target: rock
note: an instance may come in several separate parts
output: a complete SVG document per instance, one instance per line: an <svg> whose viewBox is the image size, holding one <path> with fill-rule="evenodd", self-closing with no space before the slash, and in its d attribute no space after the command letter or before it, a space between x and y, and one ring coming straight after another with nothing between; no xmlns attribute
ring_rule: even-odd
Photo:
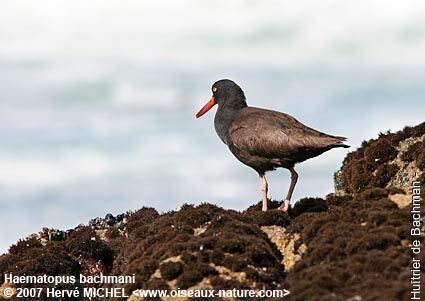
<svg viewBox="0 0 425 301"><path fill-rule="evenodd" d="M411 204L412 199L412 195L400 194L391 194L393 195L389 195L389 199L393 202L398 206L398 208L402 209L406 207L410 204Z"/></svg>
<svg viewBox="0 0 425 301"><path fill-rule="evenodd" d="M334 179L335 195L340 196L347 194L359 193L369 188L376 187L387 188L392 187L399 188L408 193L412 181L421 177L425 164L425 156L423 152L425 140L425 122L415 127L407 127L403 130L396 133L390 133L380 134L378 138L363 142L361 147L355 151L347 155L340 170L334 174Z"/></svg>
<svg viewBox="0 0 425 301"><path fill-rule="evenodd" d="M110 213L103 218L96 218L67 231L45 228L10 247L9 252L0 257L0 284L6 272L22 275L56 274L67 275L110 273L118 275L136 275L136 283L124 285L127 293L137 289L247 289L290 289L292 301L311 300L403 300L409 297L410 284L407 280L410 274L411 244L409 233L411 222L408 207L411 201L410 183L415 176L420 180L423 193L425 180L424 172L425 164L424 147L425 127L425 123L396 133L380 134L379 138L364 142L360 148L347 156L340 170L335 175L336 194L331 194L324 198L302 198L287 215L277 210L262 212L260 202L241 212L225 209L206 203L197 206L184 204L179 210L160 214L153 208L143 208L114 216ZM270 201L270 208L277 208L282 202ZM0 288L0 295L9 284L3 284ZM129 300L140 300L133 295ZM104 287L116 287L112 284Z"/></svg>
<svg viewBox="0 0 425 301"><path fill-rule="evenodd" d="M108 213L105 217L104 219L105 223L109 226L111 226L115 225L116 221L115 217L110 213Z"/></svg>
<svg viewBox="0 0 425 301"><path fill-rule="evenodd" d="M411 186L412 181L417 180L422 173L420 169L417 165L415 161L409 162L402 159L408 155L409 147L413 145L418 142L425 142L425 135L423 135L419 137L414 137L408 138L400 142L397 148L398 153L396 158L389 163L398 165L398 171L391 179L386 186L387 188L392 187L396 187L401 189L407 194L411 194Z"/></svg>
<svg viewBox="0 0 425 301"><path fill-rule="evenodd" d="M301 237L299 233L288 233L284 227L274 226L264 226L260 229L265 232L271 241L277 246L281 253L283 257L282 262L287 272L291 270L297 262L301 260L302 254L306 252L307 248L306 244L301 244L297 249L296 246Z"/></svg>

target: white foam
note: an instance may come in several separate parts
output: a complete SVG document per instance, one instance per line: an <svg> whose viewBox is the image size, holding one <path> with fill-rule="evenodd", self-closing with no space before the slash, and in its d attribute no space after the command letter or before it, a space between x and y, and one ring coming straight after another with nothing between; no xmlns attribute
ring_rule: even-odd
<svg viewBox="0 0 425 301"><path fill-rule="evenodd" d="M395 2L358 0L345 1L329 0L314 2L307 0L294 2L290 1L245 2L241 1L217 1L212 4L193 0L181 2L169 1L142 1L132 2L112 1L106 2L97 0L89 3L85 1L45 1L34 6L23 6L15 1L4 1L0 15L0 57L23 59L36 58L66 60L70 62L102 62L110 59L133 62L153 62L183 67L191 64L206 65L237 63L244 64L302 65L307 64L348 64L385 65L424 64L425 42L423 38L423 20L425 16L425 4L422 0L400 1Z"/></svg>
<svg viewBox="0 0 425 301"><path fill-rule="evenodd" d="M140 86L135 84L125 83L119 83L114 86L113 99L114 104L120 107L138 109L166 109L173 110L178 109L180 105L177 91L165 88L166 87L159 87L155 88L151 87Z"/></svg>
<svg viewBox="0 0 425 301"><path fill-rule="evenodd" d="M48 187L53 187L74 181L77 179L81 179L99 176L104 174L111 168L110 161L106 156L98 152L73 150L69 152L61 153L56 158L54 153L50 156L42 157L15 157L11 155L2 155L0 158L0 185L8 187L13 187L20 190L36 189L40 189Z"/></svg>

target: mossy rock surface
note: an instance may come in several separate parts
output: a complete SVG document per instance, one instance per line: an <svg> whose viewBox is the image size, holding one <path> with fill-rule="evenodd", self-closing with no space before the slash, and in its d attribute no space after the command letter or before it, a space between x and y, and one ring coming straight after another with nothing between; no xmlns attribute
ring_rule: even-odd
<svg viewBox="0 0 425 301"><path fill-rule="evenodd" d="M390 186L402 188L407 192L411 181L414 177L415 171L418 177L425 171L425 122L414 127L406 127L401 131L394 133L381 133L378 138L363 142L361 147L347 155L340 170L335 176L335 186L338 194L346 194L359 193L373 187L389 188ZM398 172L400 180L399 183L392 181Z"/></svg>
<svg viewBox="0 0 425 301"><path fill-rule="evenodd" d="M270 201L268 212L261 212L261 201L241 212L223 209L213 204L183 205L179 210L161 213L153 208L144 207L137 211L115 217L109 215L103 219L95 219L86 226L80 226L70 231L45 229L41 232L11 246L8 253L0 256L0 282L4 282L4 273L23 275L61 274L74 275L93 273L100 273L120 275L136 275L136 283L124 286L129 291L138 289L206 288L223 289L279 289L283 287L291 291L291 300L347 300L360 297L364 300L408 300L410 288L410 255L409 243L410 215L408 207L400 209L390 198L395 194L406 194L405 188L392 185L405 167L420 171L424 169L424 147L425 123L414 127L409 127L397 133L386 133L363 144L359 149L347 155L340 170L338 186L341 193L331 194L323 198L304 198L295 203L287 215L275 209L280 205L282 201ZM274 238L285 237L296 238L292 246L295 257L299 258L290 270L285 270L283 254L289 250L273 242L264 230L279 231ZM424 193L425 174L421 172L418 176Z"/></svg>

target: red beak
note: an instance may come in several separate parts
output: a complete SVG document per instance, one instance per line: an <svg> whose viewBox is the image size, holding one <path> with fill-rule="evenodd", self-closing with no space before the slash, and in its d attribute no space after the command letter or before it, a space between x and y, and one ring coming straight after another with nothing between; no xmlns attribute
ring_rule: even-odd
<svg viewBox="0 0 425 301"><path fill-rule="evenodd" d="M202 108L196 115L196 118L198 118L205 114L208 111L216 104L214 97L211 97L211 98Z"/></svg>

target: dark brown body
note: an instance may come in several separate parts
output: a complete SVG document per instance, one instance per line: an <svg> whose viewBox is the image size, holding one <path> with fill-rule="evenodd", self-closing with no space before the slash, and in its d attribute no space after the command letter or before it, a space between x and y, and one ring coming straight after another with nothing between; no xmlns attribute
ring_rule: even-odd
<svg viewBox="0 0 425 301"><path fill-rule="evenodd" d="M238 160L256 170L259 174L263 174L267 171L280 167L291 169L295 164L317 156L335 147L349 147L342 142L347 138L328 135L308 127L289 115L275 111L251 107L246 107L241 109L233 115L225 131L222 127L222 120L220 120L220 114L216 114L215 125L217 132L221 139L229 148Z"/></svg>
<svg viewBox="0 0 425 301"><path fill-rule="evenodd" d="M287 196L279 209L286 212L289 207L290 202L298 177L298 175L294 169L295 164L317 156L333 148L350 146L343 143L346 139L345 137L334 136L323 133L306 126L288 114L248 106L244 93L238 85L231 80L225 79L213 84L212 89L213 95L206 105L195 115L200 117L218 103L218 107L214 121L216 131L221 140L226 144L238 160L257 171L261 179L263 195L263 203L262 210L267 212L267 199L268 185L265 175L266 171L274 170L279 167L287 168L291 174L291 181Z"/></svg>

